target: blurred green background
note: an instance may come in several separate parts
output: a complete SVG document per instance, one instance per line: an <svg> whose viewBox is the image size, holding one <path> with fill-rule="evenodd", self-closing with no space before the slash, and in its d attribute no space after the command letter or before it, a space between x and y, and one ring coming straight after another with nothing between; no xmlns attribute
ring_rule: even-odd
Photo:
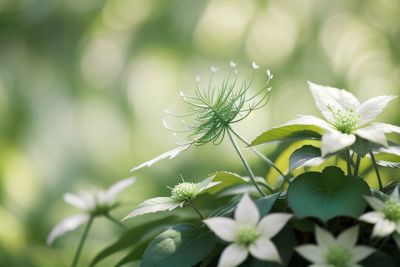
<svg viewBox="0 0 400 267"><path fill-rule="evenodd" d="M262 68L258 75L262 78L267 67L274 73L272 100L236 128L250 139L269 127L283 123L300 114L318 114L307 88L306 80L349 89L362 100L382 94L400 94L400 0L321 1L317 0L212 0L207 1L137 0L0 0L0 265L5 267L36 266L40 267L69 266L82 229L61 237L51 249L45 245L46 237L54 224L77 211L63 203L62 194L93 186L107 187L118 180L129 176L130 168L174 147L175 137L161 125L165 108L177 109L183 106L177 92L182 90L190 94L197 74L207 79L210 64L221 68L220 75L229 69L229 60L234 59L245 71L254 59ZM166 186L175 184L181 175L189 179L202 178L217 170L244 171L228 142L216 147L210 145L190 149L171 161L164 161L151 168L141 170L134 174L138 181L121 196L125 204L113 214L120 219L140 201L150 197L170 194ZM117 238L119 229L100 218L92 229L81 260L82 267L102 248ZM395 100L380 117L381 122L399 123L399 100ZM250 161L258 175L265 175L269 170L250 154ZM271 145L260 148L275 159L280 150ZM387 172L387 177L396 178L396 172Z"/></svg>

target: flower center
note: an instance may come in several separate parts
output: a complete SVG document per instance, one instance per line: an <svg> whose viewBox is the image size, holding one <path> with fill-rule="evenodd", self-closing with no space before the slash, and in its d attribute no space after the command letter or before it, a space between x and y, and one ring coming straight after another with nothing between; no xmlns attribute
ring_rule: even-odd
<svg viewBox="0 0 400 267"><path fill-rule="evenodd" d="M253 225L242 225L244 226L240 226L236 237L236 242L240 245L247 247L252 244L259 238L260 234L257 230Z"/></svg>
<svg viewBox="0 0 400 267"><path fill-rule="evenodd" d="M326 262L329 266L336 267L348 267L352 256L348 249L342 246L336 246L329 248L329 249L326 255Z"/></svg>
<svg viewBox="0 0 400 267"><path fill-rule="evenodd" d="M195 183L186 182L182 182L177 185L172 189L171 194L171 198L176 201L186 201L192 199L196 197L198 193L198 189Z"/></svg>
<svg viewBox="0 0 400 267"><path fill-rule="evenodd" d="M385 205L383 211L384 214L386 219L393 221L399 221L400 219L400 202L390 200L386 202L385 201Z"/></svg>
<svg viewBox="0 0 400 267"><path fill-rule="evenodd" d="M332 114L334 118L334 126L341 132L347 134L349 134L356 130L360 119L360 115L353 109L355 108L351 108L347 110L337 109L331 108L333 107L328 107Z"/></svg>

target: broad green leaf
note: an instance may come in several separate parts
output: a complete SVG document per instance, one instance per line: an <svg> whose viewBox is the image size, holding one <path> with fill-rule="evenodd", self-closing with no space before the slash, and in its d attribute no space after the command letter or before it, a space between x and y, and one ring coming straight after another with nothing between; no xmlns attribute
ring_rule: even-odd
<svg viewBox="0 0 400 267"><path fill-rule="evenodd" d="M253 186L251 182L249 177L243 177L238 174L231 172L223 171L222 171L214 173L210 175L214 177L213 179L213 183L219 183L212 186L214 187L210 187L204 192L207 192L211 194L214 194L233 186L250 184ZM266 180L262 177L255 177L257 183L261 185L266 185Z"/></svg>
<svg viewBox="0 0 400 267"><path fill-rule="evenodd" d="M241 195L236 195L238 196L233 197L229 202L217 208L217 209L210 213L211 214L207 217L221 217L219 216L226 217L230 217L233 213L235 209L241 198Z"/></svg>
<svg viewBox="0 0 400 267"><path fill-rule="evenodd" d="M215 236L210 232L201 231L193 225L189 224L178 224L165 231L152 240L146 250L142 258L141 267L151 267L155 266L170 267L185 267L192 266L198 263L207 255L211 252L215 245Z"/></svg>
<svg viewBox="0 0 400 267"><path fill-rule="evenodd" d="M190 144L183 144L185 145L181 145L174 149L164 153L151 160L141 164L131 169L130 172L132 172L140 169L144 167L149 167L153 165L155 163L159 161L167 158L172 159L176 157L177 155L186 150L192 145Z"/></svg>
<svg viewBox="0 0 400 267"><path fill-rule="evenodd" d="M272 208L278 198L280 194L281 193L276 193L269 195L256 200L255 203L259 210L261 218L262 217L268 214Z"/></svg>
<svg viewBox="0 0 400 267"><path fill-rule="evenodd" d="M317 126L313 125L286 125L278 127L266 131L257 137L251 142L250 146L253 146L265 143L274 142L278 141L279 142L290 142L299 140L310 139L320 139L322 134L323 134L324 130Z"/></svg>
<svg viewBox="0 0 400 267"><path fill-rule="evenodd" d="M291 172L298 168L306 166L316 166L324 162L326 159L322 158L320 148L310 145L305 145L293 152L289 160L289 168L290 172Z"/></svg>
<svg viewBox="0 0 400 267"><path fill-rule="evenodd" d="M155 236L156 234L165 229L175 222L179 221L179 218L175 216L168 216L160 219L148 221L144 224L134 227L123 233L119 239L115 242L108 246L98 253L92 261L90 266L94 266L101 261L106 258L115 253L123 250L130 247L135 246L142 243L151 237ZM142 256L140 254L139 258Z"/></svg>
<svg viewBox="0 0 400 267"><path fill-rule="evenodd" d="M360 177L350 176L346 176L342 170L336 167L326 167L322 173L316 172L309 172L299 175L290 185L288 191L288 200L289 204L296 216L300 218L309 217L315 217L320 219L326 221L337 216L347 216L357 218L363 213L366 207L366 202L362 196L371 195L369 187Z"/></svg>
<svg viewBox="0 0 400 267"><path fill-rule="evenodd" d="M213 181L216 182L220 182L219 184L213 187L206 190L206 192L208 192L212 194L220 191L231 186L241 184L246 184L247 182L244 178L239 175L235 173L223 171L218 172L214 173L211 175L214 176Z"/></svg>
<svg viewBox="0 0 400 267"><path fill-rule="evenodd" d="M161 211L170 211L178 207L182 207L184 203L185 202L178 202L169 197L156 197L158 198L153 198L145 201L142 203L137 207L122 220L124 220L145 214L158 212Z"/></svg>

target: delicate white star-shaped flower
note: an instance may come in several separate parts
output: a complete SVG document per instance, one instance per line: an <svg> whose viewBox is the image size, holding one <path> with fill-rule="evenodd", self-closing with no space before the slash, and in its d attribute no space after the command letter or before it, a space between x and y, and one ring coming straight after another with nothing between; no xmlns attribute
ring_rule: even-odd
<svg viewBox="0 0 400 267"><path fill-rule="evenodd" d="M226 217L215 217L204 220L204 223L219 237L223 240L232 243L226 247L221 256L219 262L218 267L231 267L239 265L247 258L249 253L253 256L261 260L278 262L280 263L281 259L277 249L271 239L282 229L292 216L291 214L281 213L275 213L265 216L260 221L260 215L256 205L246 193L240 201L235 211L234 220Z"/></svg>
<svg viewBox="0 0 400 267"><path fill-rule="evenodd" d="M68 217L63 220L53 228L48 237L47 244L50 245L54 242L54 240L68 232L74 230L94 217L108 214L108 212L116 206L114 199L122 190L134 183L134 178L127 178L116 183L106 190L100 190L84 191L79 194L66 193L64 196L64 201L69 204L76 207L82 211L81 213Z"/></svg>
<svg viewBox="0 0 400 267"><path fill-rule="evenodd" d="M314 264L308 266L311 267L363 267L357 263L364 259L374 252L374 249L366 246L356 246L359 230L358 226L353 227L341 233L336 239L328 232L317 226L316 229L316 238L318 245L303 245L296 248L295 249L299 254Z"/></svg>
<svg viewBox="0 0 400 267"><path fill-rule="evenodd" d="M400 234L400 201L398 188L396 187L389 199L384 202L379 199L375 197L365 196L365 198L369 204L374 210L363 215L359 219L366 222L374 225L372 236L379 237L384 237L396 232Z"/></svg>
<svg viewBox="0 0 400 267"><path fill-rule="evenodd" d="M368 100L361 104L355 96L345 90L320 85L308 82L313 97L318 108L327 121L311 116L302 116L285 124L286 125L313 125L318 127L325 131L322 137L321 144L321 152L323 157L341 150L354 144L357 137L361 138L386 147L388 144L384 134L394 132L400 133L400 127L389 124L381 123L372 123L373 120L380 114L390 101L396 98L396 96L379 96Z"/></svg>

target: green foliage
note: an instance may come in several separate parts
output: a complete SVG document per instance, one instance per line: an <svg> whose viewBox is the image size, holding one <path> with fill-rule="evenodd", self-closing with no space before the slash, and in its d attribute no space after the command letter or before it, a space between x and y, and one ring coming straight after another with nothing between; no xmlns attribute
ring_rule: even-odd
<svg viewBox="0 0 400 267"><path fill-rule="evenodd" d="M371 195L369 187L361 178L352 176L346 176L342 170L336 167L326 167L322 173L316 172L307 172L298 176L290 185L288 191L288 198L289 204L296 216L300 218L307 217L315 217L320 219L326 221L337 216L348 216L356 218L362 214L367 206L363 196Z"/></svg>
<svg viewBox="0 0 400 267"><path fill-rule="evenodd" d="M319 148L311 145L305 145L293 152L289 159L289 171L293 171L298 168L305 166L315 166L320 164L324 162L326 160L325 159L321 157L321 152Z"/></svg>
<svg viewBox="0 0 400 267"><path fill-rule="evenodd" d="M210 252L211 252L215 245L215 236L209 231L200 230L192 224L179 224L173 226L159 235L151 241L144 254L142 260L141 267L153 267L157 266L174 267L182 267L193 266L199 262Z"/></svg>
<svg viewBox="0 0 400 267"><path fill-rule="evenodd" d="M283 126L277 127L266 131L257 137L251 142L251 146L278 141L279 142L292 142L300 140L309 139L313 140L316 139L320 139L322 134L323 134L323 130L319 127L312 125L285 125Z"/></svg>
<svg viewBox="0 0 400 267"><path fill-rule="evenodd" d="M134 250L136 253L131 254L129 259L133 260L137 260L141 258L142 254L136 251L141 251L136 249L143 246L142 244L148 245L145 243L150 240L148 239L153 237L160 231L168 227L175 222L181 220L181 218L174 216L168 216L160 219L148 221L144 224L136 226L130 229L123 233L119 239L110 245L105 248L97 254L90 264L91 267L95 266L106 258L116 253L124 250L128 248L134 247Z"/></svg>

